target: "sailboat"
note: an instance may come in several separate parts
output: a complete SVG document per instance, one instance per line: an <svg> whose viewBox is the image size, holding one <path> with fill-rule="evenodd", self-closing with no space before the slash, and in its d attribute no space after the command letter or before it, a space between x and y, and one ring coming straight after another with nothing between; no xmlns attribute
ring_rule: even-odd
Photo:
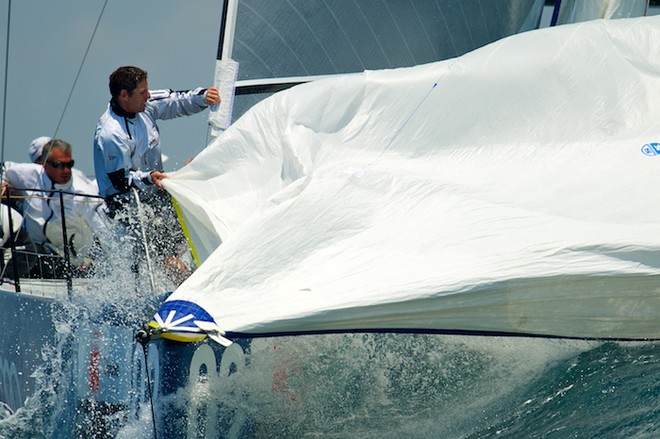
<svg viewBox="0 0 660 439"><path fill-rule="evenodd" d="M247 352L258 350L260 336L360 331L427 332L639 339L656 338L653 253L655 228L645 220L653 211L653 192L640 199L627 197L629 212L609 211L610 219L621 227L587 227L580 223L580 205L567 203L577 217L560 224L548 222L541 237L529 222L509 223L511 216L537 223L558 213L540 209L547 201L521 189L535 183L541 195L559 200L574 191L580 175L596 219L613 193L591 200L587 190L611 180L621 182L617 194L631 188L627 173L591 181L588 173L538 174L547 167L583 163L586 155L594 169L610 160L633 169L641 181L651 173L657 143L651 122L642 136L635 129L648 122L654 101L646 100L648 114L616 125L621 93L633 85L650 86L657 65L647 61L643 43L622 61L602 64L637 79L611 91L612 113L598 113L581 126L604 117L602 137L582 141L593 149L572 148L575 131L561 117L536 120L532 96L545 96L547 80L563 91L577 66L562 64L560 55L593 53L583 40L603 38L629 48L631 22L574 25L551 32L536 31L545 2L534 0L495 3L488 0L455 3L418 2L410 9L390 1L369 5L356 1L337 11L305 1L263 6L254 1L224 1L217 77L225 102L212 116L214 142L189 165L172 175L166 187L176 201L199 267L161 306L149 327L135 334L134 318L121 320L111 307L76 340L51 340L54 313L61 313L70 291L79 293L95 284L78 280L69 283L35 280L20 282L22 292L5 283L0 294L5 315L3 332L13 334L2 351L2 401L15 413L37 389L33 373L41 362L40 346L60 343L71 365L69 395L73 405L63 408L55 437L69 437L81 413L138 416L140 406L151 404L153 426L159 437L189 437L202 431L221 432L228 437L247 437L258 422L239 410L226 412L202 398L188 398L191 386L233 376L248 367ZM584 237L584 245L574 251L544 248L554 275L550 275L516 234L527 232L541 242L554 243L565 230ZM595 148L611 132L624 132L637 154ZM578 326L585 309L597 307L622 321ZM560 314L577 303L572 293L587 294L604 285L599 302L575 308L576 317ZM633 22L636 35L653 35L655 20ZM14 332L17 310L22 310L31 331ZM510 215L488 224L489 205ZM485 247L476 225L489 225L491 242ZM516 175L504 197L496 184ZM536 306L555 295L553 313ZM525 133L535 141L522 147L514 137ZM504 257L513 248L519 265ZM511 68L522 61L530 57L511 78ZM569 115L582 114L588 99ZM278 389L285 388L285 378L278 374ZM632 293L622 300L620 288L628 288ZM520 154L528 162L506 160ZM555 185L558 177L568 178L564 186ZM278 41L275 49L262 41ZM254 29L268 30L268 39ZM450 195L440 203L436 195Z"/></svg>

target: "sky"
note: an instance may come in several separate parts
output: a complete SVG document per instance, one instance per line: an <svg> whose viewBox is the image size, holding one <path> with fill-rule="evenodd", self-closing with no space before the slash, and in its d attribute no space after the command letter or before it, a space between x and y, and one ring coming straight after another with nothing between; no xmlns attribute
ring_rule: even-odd
<svg viewBox="0 0 660 439"><path fill-rule="evenodd" d="M108 76L116 68L123 65L136 65L148 71L150 88L171 88L177 90L212 85L221 17L222 0L108 0L104 10L105 0L12 0L11 8L4 145L1 159L7 161L28 161L28 146L33 139L40 136L55 136L71 143L76 166L90 176L94 175L92 145L94 129L109 100ZM165 163L165 171L176 170L205 147L208 137L208 109L197 115L159 122L163 152L169 158ZM5 84L5 54L9 0L0 0L0 77ZM102 9L103 15L69 103L64 113L66 103ZM542 27L549 23L552 7L546 7ZM648 15L660 13L660 8L653 8ZM4 87L1 87L0 97L4 98ZM0 117L4 111L0 105ZM62 121L56 132L61 117Z"/></svg>
<svg viewBox="0 0 660 439"><path fill-rule="evenodd" d="M35 137L56 135L72 144L77 167L90 176L94 175L92 144L95 125L109 102L108 75L121 65L136 65L148 71L150 89L169 88L179 90L212 85L221 17L222 0L108 0L85 62L65 113L65 105L103 7L106 0L11 0L11 11L3 160L24 162L29 161L28 146ZM202 150L207 143L208 109L197 115L159 122L163 151L169 158L165 164L166 171L178 169L190 157ZM4 83L9 0L0 0L0 77ZM4 85L0 88L0 97L4 97ZM62 122L57 133L56 128L63 114ZM0 105L0 117L4 110Z"/></svg>

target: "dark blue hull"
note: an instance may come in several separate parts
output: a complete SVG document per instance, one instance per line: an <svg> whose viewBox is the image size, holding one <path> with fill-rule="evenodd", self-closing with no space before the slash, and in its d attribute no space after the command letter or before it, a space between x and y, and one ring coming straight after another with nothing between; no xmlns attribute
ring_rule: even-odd
<svg viewBox="0 0 660 439"><path fill-rule="evenodd" d="M133 322L121 322L115 317L102 322L76 315L61 297L46 297L0 289L0 330L5 335L0 340L0 398L6 414L25 419L25 426L12 426L13 419L0 420L0 436L19 437L36 434L51 438L90 437L111 437L129 424L142 423L144 429L153 430L155 424L159 438L187 438L190 431L204 431L212 435L223 435L230 431L234 437L250 437L250 423L245 416L217 406L217 400L188 399L185 389L194 388L197 383L212 384L242 369L246 364L247 341L236 343L226 350L215 343L206 341L184 344L156 338L143 345L136 340L138 326ZM152 406L156 422L151 421ZM149 366L149 375L146 374L145 361Z"/></svg>

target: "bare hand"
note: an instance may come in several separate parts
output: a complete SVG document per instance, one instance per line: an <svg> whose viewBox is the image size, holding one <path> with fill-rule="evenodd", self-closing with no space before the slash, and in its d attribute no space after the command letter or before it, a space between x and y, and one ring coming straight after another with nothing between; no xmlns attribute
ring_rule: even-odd
<svg viewBox="0 0 660 439"><path fill-rule="evenodd" d="M162 180L169 177L164 173L162 173L158 171L152 171L150 175L153 182L158 188L163 189Z"/></svg>
<svg viewBox="0 0 660 439"><path fill-rule="evenodd" d="M8 182L4 181L2 183L2 192L1 197L3 198L2 202L6 201L4 199L8 191L11 197L12 192Z"/></svg>
<svg viewBox="0 0 660 439"><path fill-rule="evenodd" d="M221 98L218 89L215 87L211 87L209 88L208 88L205 95L206 103L209 105L215 105L220 103L221 102Z"/></svg>

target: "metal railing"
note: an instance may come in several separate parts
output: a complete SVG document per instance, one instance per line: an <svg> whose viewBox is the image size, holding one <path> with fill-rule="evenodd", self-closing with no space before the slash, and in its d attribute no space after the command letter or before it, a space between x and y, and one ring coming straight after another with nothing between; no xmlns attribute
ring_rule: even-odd
<svg viewBox="0 0 660 439"><path fill-rule="evenodd" d="M54 276L45 276L44 261L49 260L52 272L57 271L52 267L62 264L61 277L57 277L66 281L67 295L71 299L73 287L73 274L69 242L66 223L65 202L80 202L72 200L65 200L64 195L70 195L94 199L103 200L102 196L54 189L50 190L27 188L21 188L8 186L4 192L2 201L9 209L19 210L13 207L16 200L31 198L30 196L24 196L12 195L13 192L49 194L40 198L52 199L58 197L60 206L60 217L62 232L62 243L61 253L46 253L23 248L19 249L17 245L17 240L21 233L15 231L14 221L10 210L7 216L9 235L9 245L10 257L8 261L3 255L2 262L2 278L6 279L7 261L12 264L12 274L10 278L14 285L16 292L21 292L21 276L26 274L30 277L45 278ZM28 267L27 273L21 273L18 262L24 258L24 265ZM3 250L8 249L3 245Z"/></svg>

